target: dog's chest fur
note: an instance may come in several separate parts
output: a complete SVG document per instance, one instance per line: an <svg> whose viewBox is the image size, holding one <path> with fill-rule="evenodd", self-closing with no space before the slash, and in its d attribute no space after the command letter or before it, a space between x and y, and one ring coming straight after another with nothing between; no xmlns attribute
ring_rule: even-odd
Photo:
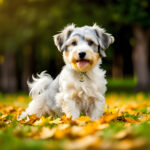
<svg viewBox="0 0 150 150"><path fill-rule="evenodd" d="M67 66L65 66L60 75L59 82L60 87L59 88L59 92L67 94L65 96L65 97L69 97L71 100L75 100L81 110L84 109L84 112L86 107L88 110L88 106L92 104L94 100L98 100L97 99L100 95L104 95L104 94L106 90L105 84L106 84L105 76L105 72L104 71L99 69L98 66L89 72L85 74L84 75L79 72L76 72L71 69ZM83 82L80 81L81 77L82 75L83 81Z"/></svg>

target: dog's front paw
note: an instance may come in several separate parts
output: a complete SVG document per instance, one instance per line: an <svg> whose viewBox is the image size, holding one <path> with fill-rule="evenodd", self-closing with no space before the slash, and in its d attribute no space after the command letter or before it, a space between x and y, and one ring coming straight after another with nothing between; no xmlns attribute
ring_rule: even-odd
<svg viewBox="0 0 150 150"><path fill-rule="evenodd" d="M74 120L80 117L78 116L72 116L72 120Z"/></svg>
<svg viewBox="0 0 150 150"><path fill-rule="evenodd" d="M73 120L77 119L78 117L79 119L79 115L78 114L74 115L68 114L66 116L67 118L71 118Z"/></svg>
<svg viewBox="0 0 150 150"><path fill-rule="evenodd" d="M19 121L25 119L26 118L28 114L26 112L22 112L22 114L17 116L17 120Z"/></svg>

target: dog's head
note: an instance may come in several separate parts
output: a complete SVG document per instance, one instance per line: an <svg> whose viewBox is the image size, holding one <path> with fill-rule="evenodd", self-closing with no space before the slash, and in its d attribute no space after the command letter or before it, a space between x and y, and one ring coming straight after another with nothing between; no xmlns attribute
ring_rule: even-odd
<svg viewBox="0 0 150 150"><path fill-rule="evenodd" d="M63 54L64 60L66 64L70 64L72 68L73 69L77 71L86 72L93 68L94 67L98 64L99 64L100 60L101 57L105 57L105 49L107 49L108 48L110 44L114 42L114 37L110 34L106 33L104 29L101 28L95 24L92 26L84 26L79 28L72 24L73 25L69 25L62 30L62 32L54 36L54 41L59 51L63 52Z"/></svg>

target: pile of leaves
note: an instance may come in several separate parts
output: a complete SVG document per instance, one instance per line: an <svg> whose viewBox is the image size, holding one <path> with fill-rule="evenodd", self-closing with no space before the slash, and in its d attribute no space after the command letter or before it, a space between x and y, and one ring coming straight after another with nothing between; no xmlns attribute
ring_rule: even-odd
<svg viewBox="0 0 150 150"><path fill-rule="evenodd" d="M30 116L23 120L17 122L17 117L27 106L30 100L29 96L23 95L8 95L0 94L0 148L5 150L8 149L49 149L115 149L148 149L150 146L149 140L150 136L150 94L137 93L137 94L114 93L106 94L106 103L104 115L99 119L94 121L90 121L90 118L81 113L81 117L73 121L65 116L63 116L60 118L56 116L52 118L52 117L47 115L40 118L38 118L34 115Z"/></svg>

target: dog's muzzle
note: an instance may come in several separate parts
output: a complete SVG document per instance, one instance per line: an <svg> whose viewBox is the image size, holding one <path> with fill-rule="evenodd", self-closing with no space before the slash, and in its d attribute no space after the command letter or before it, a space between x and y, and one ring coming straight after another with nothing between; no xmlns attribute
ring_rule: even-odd
<svg viewBox="0 0 150 150"><path fill-rule="evenodd" d="M80 52L78 53L80 60L77 61L77 66L79 67L83 67L87 65L88 65L89 61L89 60L84 59L86 55L86 52Z"/></svg>
<svg viewBox="0 0 150 150"><path fill-rule="evenodd" d="M83 59L86 55L86 52L79 52L79 58Z"/></svg>

